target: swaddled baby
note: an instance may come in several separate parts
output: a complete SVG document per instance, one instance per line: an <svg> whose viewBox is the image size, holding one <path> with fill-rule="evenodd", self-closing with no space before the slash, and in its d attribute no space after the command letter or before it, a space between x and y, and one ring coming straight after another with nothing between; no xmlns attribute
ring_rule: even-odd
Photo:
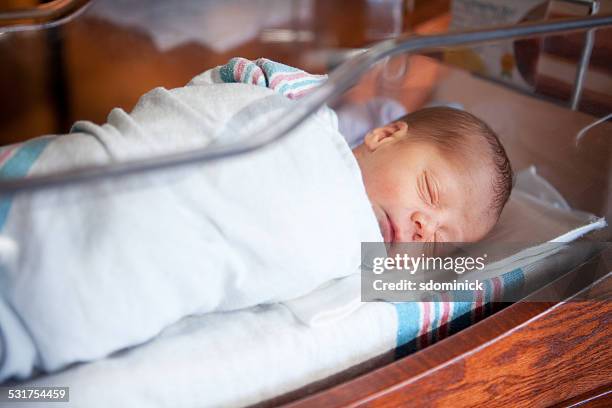
<svg viewBox="0 0 612 408"><path fill-rule="evenodd" d="M281 141L250 154L206 165L53 189L3 198L2 242L12 242L14 259L0 252L0 379L28 377L34 369L53 372L77 361L90 361L151 339L167 326L190 314L235 310L264 303L280 302L302 296L328 281L359 271L360 241L474 241L484 236L494 223L508 195L511 177L509 165L499 141L485 125L467 113L438 108L417 112L368 134L363 144L352 151L338 131L334 112L324 108ZM214 70L195 78L187 87L170 90L159 88L144 95L130 114L115 108L103 126L78 121L70 134L26 143L2 165L0 170L30 168L28 175L45 174L91 164L101 164L179 149L188 149L256 135L256 129L273 122L291 108L293 102L266 87L218 82Z"/></svg>

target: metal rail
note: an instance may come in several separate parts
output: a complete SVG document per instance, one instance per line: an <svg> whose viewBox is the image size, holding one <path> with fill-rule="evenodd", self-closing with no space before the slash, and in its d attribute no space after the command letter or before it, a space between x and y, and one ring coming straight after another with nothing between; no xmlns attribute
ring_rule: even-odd
<svg viewBox="0 0 612 408"><path fill-rule="evenodd" d="M578 109L582 93L585 78L589 65L595 38L595 34L593 30L588 30L586 36L580 60L578 64L574 84L574 86L570 100L570 107L573 111ZM592 0L586 2L589 6L589 14L592 16L598 14L600 6L599 0Z"/></svg>
<svg viewBox="0 0 612 408"><path fill-rule="evenodd" d="M107 165L86 167L58 173L13 180L7 179L0 181L0 194L12 193L86 182L106 177L121 176L185 165L210 162L255 151L286 137L288 133L322 105L345 92L376 63L384 58L403 53L440 50L446 47L465 45L476 45L501 40L524 38L548 34L557 34L597 28L612 25L612 14L587 18L567 19L555 21L530 23L473 30L458 33L423 36L408 35L379 43L363 53L351 58L334 70L324 84L295 104L293 108L278 120L274 126L260 130L258 139L249 143L230 146L225 148L203 148L190 151L131 161L111 163Z"/></svg>
<svg viewBox="0 0 612 408"><path fill-rule="evenodd" d="M70 17L82 9L90 3L90 0L55 0L50 2L26 9L19 9L0 13L0 32L15 31L38 28L39 26L53 25L65 19Z"/></svg>

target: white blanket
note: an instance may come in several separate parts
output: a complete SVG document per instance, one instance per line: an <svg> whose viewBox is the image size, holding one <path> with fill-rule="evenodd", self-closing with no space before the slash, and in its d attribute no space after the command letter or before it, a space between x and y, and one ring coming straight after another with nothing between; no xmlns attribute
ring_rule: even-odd
<svg viewBox="0 0 612 408"><path fill-rule="evenodd" d="M70 402L57 404L64 408L120 408L169 408L238 407L256 403L318 380L385 352L395 347L398 319L394 306L386 303L370 303L336 324L319 327L309 327L297 321L288 309L279 304L256 307L238 311L187 317L166 330L152 341L101 360L77 366L21 384L20 387L45 386L70 387ZM17 408L38 408L41 404L20 402L6 405Z"/></svg>
<svg viewBox="0 0 612 408"><path fill-rule="evenodd" d="M216 163L75 186L17 195L13 199L1 235L12 250L2 255L0 318L0 379L28 377L34 368L52 372L74 362L97 359L122 348L147 341L170 324L189 314L234 310L259 304L277 302L303 295L329 280L355 272L360 264L360 242L381 240L378 226L365 193L357 163L337 128L335 117L328 111L315 116L278 144L245 156ZM292 107L292 102L264 88L240 84L207 85L195 80L190 86L173 90L158 88L143 96L131 114L114 108L104 126L78 121L71 134L52 139L32 166L29 174L40 174L90 164L128 159L205 145L236 129L248 136Z"/></svg>

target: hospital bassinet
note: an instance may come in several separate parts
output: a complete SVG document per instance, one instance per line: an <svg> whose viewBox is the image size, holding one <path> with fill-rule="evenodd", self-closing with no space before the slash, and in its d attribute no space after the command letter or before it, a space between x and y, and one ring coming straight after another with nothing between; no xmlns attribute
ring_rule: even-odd
<svg viewBox="0 0 612 408"><path fill-rule="evenodd" d="M311 13L314 7L330 12L320 1L203 2L181 1L171 8L164 2L153 2L145 7L114 0L90 2L56 1L32 13L11 13L0 17L0 44L3 74L4 143L15 142L44 133L64 133L75 119L90 119L100 122L113 106L131 107L137 97L155 86L181 87L193 76L238 55L253 58L264 56L316 73L331 70L329 80L283 116L274 127L263 129L251 143L215 149L197 149L99 167L89 167L37 177L1 179L0 192L4 198L51 188L68 189L81 183L112 183L115 178L145 183L157 174L171 174L175 169L216 163L275 143L325 103L337 111L360 112L365 127L381 120L382 110L372 110L367 101L377 100L387 109L401 107L408 112L428 105L459 106L484 118L500 135L516 171L532 166L560 192L570 206L612 220L612 126L605 122L580 133L598 117L575 109L594 110L581 104L593 38L578 47L579 70L568 88L572 97L562 100L536 93L533 77L538 75L537 57L545 38L580 33L584 39L591 29L611 27L612 17L605 15L582 19L557 20L428 36L399 35L404 27L396 15L399 9L389 1L390 25L372 27L360 43L336 45ZM576 262L560 261L554 279L525 301L491 307L492 316L474 318L474 324L447 338L439 330L419 352L366 336L391 315L380 312L384 305L370 305L339 325L313 329L297 324L286 309L272 305L218 316L190 317L176 324L152 342L93 363L80 365L25 384L69 386L73 403L107 406L200 406L210 404L208 392L216 387L215 404L271 406L424 405L447 404L539 405L568 404L605 396L610 391L610 316L611 231L609 227L586 237L604 244L604 249ZM501 68L523 79L492 78L483 68L482 56L499 49L510 50ZM229 30L217 20L233 11L241 30ZM224 332L231 332L237 340L225 342ZM390 38L371 47L370 42ZM250 375L253 388L246 386Z"/></svg>

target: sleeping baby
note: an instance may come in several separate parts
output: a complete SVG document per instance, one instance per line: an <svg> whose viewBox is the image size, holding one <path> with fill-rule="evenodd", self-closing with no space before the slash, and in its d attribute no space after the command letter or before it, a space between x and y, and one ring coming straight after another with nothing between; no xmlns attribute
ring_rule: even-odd
<svg viewBox="0 0 612 408"><path fill-rule="evenodd" d="M90 361L147 341L178 320L192 314L228 311L297 298L332 280L358 272L361 262L360 243L380 241L477 241L491 229L509 195L512 178L509 162L497 137L484 123L466 112L445 108L426 108L368 133L363 143L352 151L339 131L336 113L324 107L288 135L271 146L234 158L158 171L0 197L0 382L10 378L26 378L36 371L51 372L76 362ZM39 138L0 150L0 177L37 176L92 165L108 164L175 151L247 143L287 112L312 84L325 80L268 60L249 61L238 59L200 75L184 87L170 90L157 88L144 95L130 113L114 108L103 125L77 121L69 134Z"/></svg>
<svg viewBox="0 0 612 408"><path fill-rule="evenodd" d="M368 196L386 242L475 242L484 237L497 221L503 207L509 198L512 186L512 170L504 149L495 133L483 122L473 115L461 110L443 107L436 107L419 110L383 127L375 129L366 135L364 142L353 150L359 164Z"/></svg>

